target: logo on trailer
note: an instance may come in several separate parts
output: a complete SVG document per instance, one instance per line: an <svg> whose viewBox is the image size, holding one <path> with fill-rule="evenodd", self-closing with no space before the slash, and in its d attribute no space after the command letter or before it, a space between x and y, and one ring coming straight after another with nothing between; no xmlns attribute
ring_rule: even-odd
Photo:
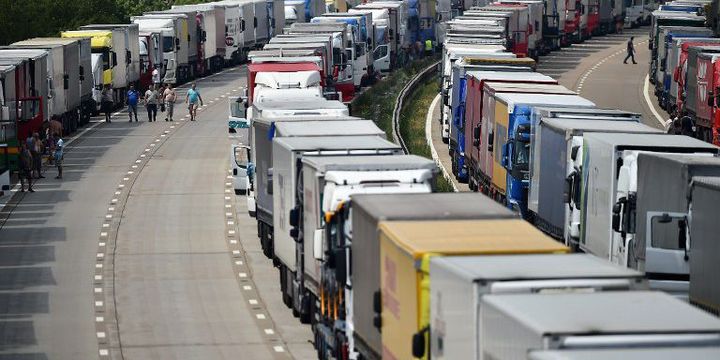
<svg viewBox="0 0 720 360"><path fill-rule="evenodd" d="M697 80L698 84L698 93L702 104L706 103L707 99L707 88L708 82L706 78L707 76L707 71L706 64L704 64L698 68Z"/></svg>

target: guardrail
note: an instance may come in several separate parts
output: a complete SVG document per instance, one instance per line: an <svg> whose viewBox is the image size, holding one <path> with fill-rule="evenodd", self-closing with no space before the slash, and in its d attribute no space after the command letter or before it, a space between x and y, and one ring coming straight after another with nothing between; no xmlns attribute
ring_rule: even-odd
<svg viewBox="0 0 720 360"><path fill-rule="evenodd" d="M417 88L429 77L437 72L440 61L437 61L428 66L413 77L401 90L396 98L395 105L393 110L392 119L393 137L395 142L399 144L405 154L409 154L409 151L403 138L400 131L400 115L405 100L416 91Z"/></svg>

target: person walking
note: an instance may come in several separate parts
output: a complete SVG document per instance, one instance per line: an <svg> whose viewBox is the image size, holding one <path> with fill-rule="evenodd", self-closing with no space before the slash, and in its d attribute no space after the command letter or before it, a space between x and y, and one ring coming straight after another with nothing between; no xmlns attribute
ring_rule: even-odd
<svg viewBox="0 0 720 360"><path fill-rule="evenodd" d="M627 64L627 59L632 59L632 64L638 64L635 60L634 55L635 51L633 42L634 38L635 37L630 37L630 38L627 43L627 55L622 63Z"/></svg>
<svg viewBox="0 0 720 360"><path fill-rule="evenodd" d="M27 146L27 143L21 143L21 149L19 155L19 178L21 186L21 192L25 192L25 180L28 184L28 192L34 192L32 185L32 161L33 163L32 155L30 151Z"/></svg>
<svg viewBox="0 0 720 360"><path fill-rule="evenodd" d="M156 121L157 115L159 94L157 89L155 89L155 85L151 85L145 93L144 100L148 114L148 121L152 122Z"/></svg>
<svg viewBox="0 0 720 360"><path fill-rule="evenodd" d="M152 74L152 77L153 85L155 85L156 89L159 89L161 85L160 73L158 67L158 65L155 65L153 70L151 74Z"/></svg>
<svg viewBox="0 0 720 360"><path fill-rule="evenodd" d="M35 174L35 178L39 179L42 178L46 178L42 174L41 169L42 171L42 164L43 144L39 137L39 135L37 132L33 134L33 138L32 145L30 148L32 159L32 169Z"/></svg>
<svg viewBox="0 0 720 360"><path fill-rule="evenodd" d="M166 111L166 117L165 121L173 121L174 105L176 101L177 97L175 90L173 88L172 84L167 84L167 86L163 93L163 100L165 105Z"/></svg>
<svg viewBox="0 0 720 360"><path fill-rule="evenodd" d="M56 179L62 179L62 174L63 170L62 166L64 154L64 142L60 134L56 134L57 141L55 143L53 156L58 172Z"/></svg>
<svg viewBox="0 0 720 360"><path fill-rule="evenodd" d="M199 92L196 88L196 84L192 83L191 87L188 91L186 97L186 103L188 103L188 109L191 117L190 121L195 121L196 116L197 112L198 103L199 101L200 106L203 106L203 100Z"/></svg>
<svg viewBox="0 0 720 360"><path fill-rule="evenodd" d="M103 88L101 95L101 109L105 114L105 119L107 123L111 123L111 114L113 106L114 100L113 94L113 90L111 89L109 84L106 84Z"/></svg>
<svg viewBox="0 0 720 360"><path fill-rule="evenodd" d="M133 114L135 115L135 121L138 122L137 107L140 97L140 93L133 87L135 86L131 84L129 89L127 93L127 98L126 102L128 107L128 111L130 119L129 122L132 122Z"/></svg>

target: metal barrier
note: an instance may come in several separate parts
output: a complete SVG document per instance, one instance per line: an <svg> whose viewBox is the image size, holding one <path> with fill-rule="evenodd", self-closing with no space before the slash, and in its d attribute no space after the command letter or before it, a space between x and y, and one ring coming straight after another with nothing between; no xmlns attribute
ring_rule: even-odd
<svg viewBox="0 0 720 360"><path fill-rule="evenodd" d="M417 74L402 88L397 97L395 103L392 116L393 137L395 142L399 144L405 154L409 154L409 151L401 134L400 129L400 116L404 102L410 95L412 95L419 86L424 83L427 78L435 74L438 69L439 61L437 61L428 66Z"/></svg>

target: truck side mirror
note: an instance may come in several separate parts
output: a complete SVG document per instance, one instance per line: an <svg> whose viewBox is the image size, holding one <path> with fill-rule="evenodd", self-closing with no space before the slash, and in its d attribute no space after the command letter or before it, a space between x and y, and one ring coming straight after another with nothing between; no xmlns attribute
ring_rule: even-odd
<svg viewBox="0 0 720 360"><path fill-rule="evenodd" d="M507 143L501 146L501 166L506 169L509 170L509 155L510 145L511 144Z"/></svg>
<svg viewBox="0 0 720 360"><path fill-rule="evenodd" d="M418 358L422 358L425 353L425 338L424 331L421 330L413 335L412 340L412 351L413 357Z"/></svg>
<svg viewBox="0 0 720 360"><path fill-rule="evenodd" d="M295 206L297 207L295 207L289 211L289 222L290 226L294 227L298 227L299 225L299 207Z"/></svg>
<svg viewBox="0 0 720 360"><path fill-rule="evenodd" d="M490 133L488 137L488 152L493 152L494 138L493 133Z"/></svg>
<svg viewBox="0 0 720 360"><path fill-rule="evenodd" d="M572 203L571 202L572 196L572 192L573 174L571 174L566 177L564 181L563 198L563 203L568 204Z"/></svg>
<svg viewBox="0 0 720 360"><path fill-rule="evenodd" d="M79 68L79 79L80 81L84 81L85 77L84 74L84 68L85 67L81 66Z"/></svg>
<svg viewBox="0 0 720 360"><path fill-rule="evenodd" d="M481 129L479 126L473 129L473 144L474 146L478 146L480 142L481 133Z"/></svg>
<svg viewBox="0 0 720 360"><path fill-rule="evenodd" d="M346 250L343 246L333 251L333 256L335 260L335 278L338 283L345 284L347 276L347 268Z"/></svg>
<svg viewBox="0 0 720 360"><path fill-rule="evenodd" d="M69 89L69 75L65 74L63 77L63 87L65 90Z"/></svg>
<svg viewBox="0 0 720 360"><path fill-rule="evenodd" d="M689 249L687 238L687 219L683 219L678 221L678 247L684 249L684 260L687 262L689 259L688 253Z"/></svg>
<svg viewBox="0 0 720 360"><path fill-rule="evenodd" d="M713 107L714 102L713 99L713 93L712 91L708 91L707 96L707 106L709 107Z"/></svg>
<svg viewBox="0 0 720 360"><path fill-rule="evenodd" d="M179 49L180 44L180 40L179 38L175 38L175 44Z"/></svg>
<svg viewBox="0 0 720 360"><path fill-rule="evenodd" d="M621 232L620 226L621 224L621 214L622 208L626 201L626 197L622 197L613 205L612 212L612 229L616 232Z"/></svg>
<svg viewBox="0 0 720 360"><path fill-rule="evenodd" d="M720 107L720 96L716 96L715 95L714 101L715 99L715 105L716 107ZM717 88L716 89L716 93L718 93L718 95L720 95L720 87L719 87Z"/></svg>
<svg viewBox="0 0 720 360"><path fill-rule="evenodd" d="M204 42L206 41L206 37L207 37L206 31L202 31L202 41Z"/></svg>
<svg viewBox="0 0 720 360"><path fill-rule="evenodd" d="M273 169L271 168L267 170L267 188L266 190L267 194L272 195L273 193Z"/></svg>
<svg viewBox="0 0 720 360"><path fill-rule="evenodd" d="M381 294L379 290L378 290L373 293L373 313L374 311L373 324L378 331L382 332L382 320L381 316L382 306Z"/></svg>
<svg viewBox="0 0 720 360"><path fill-rule="evenodd" d="M117 66L117 53L115 52L111 52L111 63L110 67L112 68L116 66Z"/></svg>
<svg viewBox="0 0 720 360"><path fill-rule="evenodd" d="M126 50L126 58L125 60L126 64L131 64L132 62L132 56L130 50Z"/></svg>
<svg viewBox="0 0 720 360"><path fill-rule="evenodd" d="M322 261L323 259L323 230L321 229L316 229L313 234L313 255L316 260Z"/></svg>
<svg viewBox="0 0 720 360"><path fill-rule="evenodd" d="M579 148L579 145L577 146L572 147L571 152L571 158L574 162L577 158L577 156L580 146Z"/></svg>

